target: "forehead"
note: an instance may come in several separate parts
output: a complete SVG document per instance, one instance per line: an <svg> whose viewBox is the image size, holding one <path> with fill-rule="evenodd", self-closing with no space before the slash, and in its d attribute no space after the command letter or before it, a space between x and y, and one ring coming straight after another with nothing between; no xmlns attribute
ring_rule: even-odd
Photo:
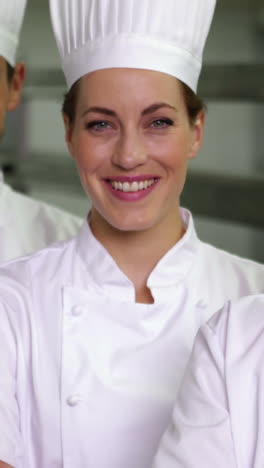
<svg viewBox="0 0 264 468"><path fill-rule="evenodd" d="M111 105L117 105L124 102L128 104L146 105L146 103L161 102L166 102L176 104L183 99L180 83L176 78L161 72L146 70L118 68L120 69L112 69L100 70L88 74L81 78L80 83L80 94L87 104L97 103L97 105L101 103L105 105L106 100Z"/></svg>

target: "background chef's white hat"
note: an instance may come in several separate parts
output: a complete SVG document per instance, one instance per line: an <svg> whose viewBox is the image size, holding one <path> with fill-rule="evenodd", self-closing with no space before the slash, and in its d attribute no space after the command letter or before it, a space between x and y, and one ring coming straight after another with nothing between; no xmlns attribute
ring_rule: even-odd
<svg viewBox="0 0 264 468"><path fill-rule="evenodd" d="M4 57L8 61L10 65L14 66L16 59L16 52L18 44L20 32L24 15L26 4L26 0L0 0L0 56Z"/></svg>
<svg viewBox="0 0 264 468"><path fill-rule="evenodd" d="M50 9L54 32L57 43L62 60L62 65L69 88L83 75L96 70L108 68L131 68L148 69L167 73L181 80L195 91L201 69L203 50L212 19L216 0L66 0L50 0Z"/></svg>

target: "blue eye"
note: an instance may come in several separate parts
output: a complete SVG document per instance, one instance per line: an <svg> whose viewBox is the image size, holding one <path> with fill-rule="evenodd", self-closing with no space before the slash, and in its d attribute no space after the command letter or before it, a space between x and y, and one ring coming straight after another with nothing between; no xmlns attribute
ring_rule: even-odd
<svg viewBox="0 0 264 468"><path fill-rule="evenodd" d="M108 122L104 121L92 121L90 122L89 122L85 125L86 129L90 130L101 131L106 129L110 127L110 124Z"/></svg>
<svg viewBox="0 0 264 468"><path fill-rule="evenodd" d="M153 126L155 128L165 128L173 125L173 121L170 119L165 118L161 119L158 119L151 122L151 126Z"/></svg>

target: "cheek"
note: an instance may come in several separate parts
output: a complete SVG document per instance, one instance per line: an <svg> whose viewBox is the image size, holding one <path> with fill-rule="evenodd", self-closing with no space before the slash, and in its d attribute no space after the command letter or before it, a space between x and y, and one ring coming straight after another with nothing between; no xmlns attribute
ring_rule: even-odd
<svg viewBox="0 0 264 468"><path fill-rule="evenodd" d="M7 107L7 94L4 89L0 86L0 112L2 116L3 116L6 111Z"/></svg>
<svg viewBox="0 0 264 468"><path fill-rule="evenodd" d="M102 159L102 151L100 152L95 144L91 142L89 138L87 138L86 134L82 132L78 135L74 135L72 140L71 151L72 155L75 160L78 167L80 171L90 172L94 172L101 163Z"/></svg>
<svg viewBox="0 0 264 468"><path fill-rule="evenodd" d="M166 137L161 140L154 145L153 146L153 151L155 151L156 157L160 164L167 167L167 169L172 171L172 172L180 170L181 166L183 169L187 164L190 152L191 144L191 140L184 135L169 135L166 139Z"/></svg>

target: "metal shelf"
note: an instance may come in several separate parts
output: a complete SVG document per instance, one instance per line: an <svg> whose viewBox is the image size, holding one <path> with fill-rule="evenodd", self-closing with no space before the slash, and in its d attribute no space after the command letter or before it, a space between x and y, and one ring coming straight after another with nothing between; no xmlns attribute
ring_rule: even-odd
<svg viewBox="0 0 264 468"><path fill-rule="evenodd" d="M234 177L223 175L210 174L194 172L190 172L182 196L182 205L188 207L195 213L199 215L222 220L236 222L258 228L264 228L264 212L263 208L264 192L264 177L253 176L251 177Z"/></svg>
<svg viewBox="0 0 264 468"><path fill-rule="evenodd" d="M208 65L204 66L201 76L199 89L198 93L205 99L222 100L236 100L264 102L264 64L243 64L225 65L217 64L215 65Z"/></svg>

